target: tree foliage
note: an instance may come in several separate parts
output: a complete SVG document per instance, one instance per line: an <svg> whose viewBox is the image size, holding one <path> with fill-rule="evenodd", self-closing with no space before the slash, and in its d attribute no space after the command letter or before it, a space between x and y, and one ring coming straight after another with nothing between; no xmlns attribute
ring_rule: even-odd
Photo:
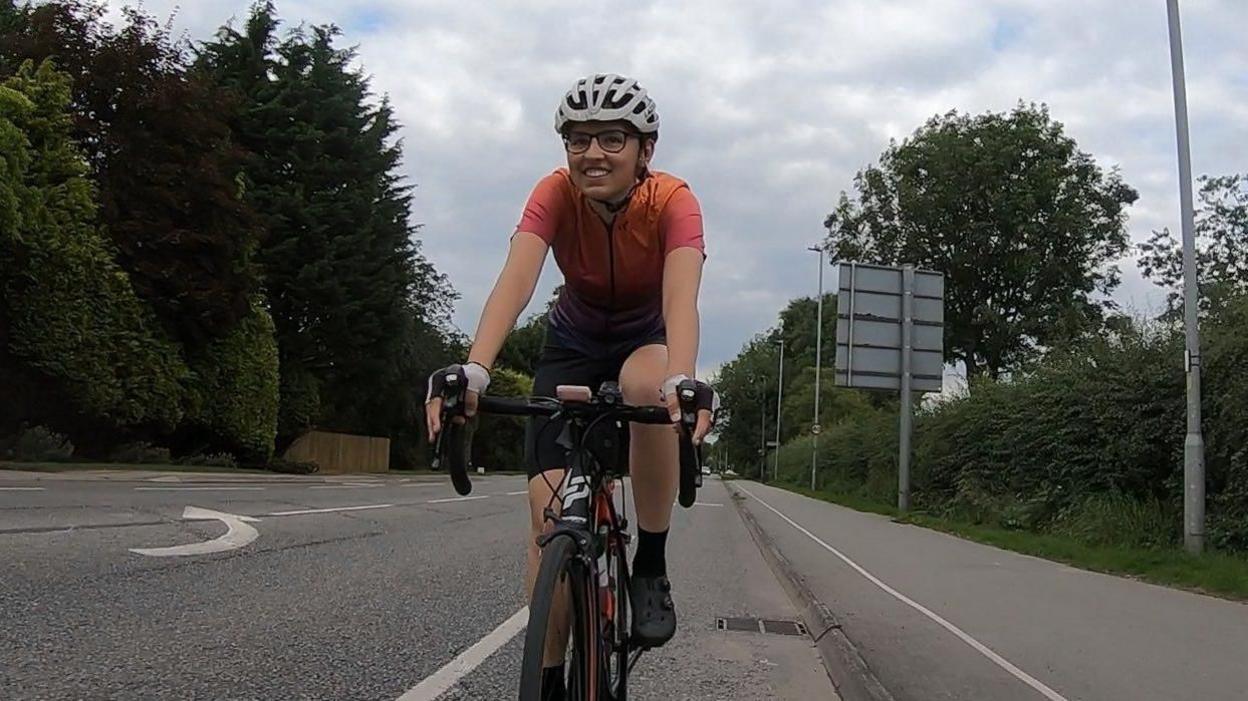
<svg viewBox="0 0 1248 701"><path fill-rule="evenodd" d="M194 375L190 396L191 406L184 431L190 434L181 440L194 452L208 454L226 451L249 463L267 463L273 454L277 429L279 394L279 374L278 355L272 320L258 299L253 301L251 312L238 323L227 336L213 341L191 357L189 363Z"/></svg>
<svg viewBox="0 0 1248 701"><path fill-rule="evenodd" d="M0 28L0 65L49 59L73 78L74 139L81 145L98 188L99 220L116 247L118 264L127 271L136 290L173 336L193 349L228 333L248 312L248 297L257 290L257 274L251 258L259 232L255 215L241 196L239 181L243 153L233 142L226 119L236 107L224 92L188 67L188 49L139 9L125 9L125 25L115 30L103 20L104 4L87 0L63 0L7 10Z"/></svg>
<svg viewBox="0 0 1248 701"><path fill-rule="evenodd" d="M969 375L987 374L995 378L1046 349L1101 328L1103 312L1112 305L1104 297L1119 284L1118 271L1112 264L1128 247L1124 208L1138 198L1115 171L1105 172L1051 118L1046 108L1020 105L1008 114L963 115L953 112L933 118L901 144L892 143L881 156L879 165L866 167L855 176L856 200L843 193L837 208L826 218L827 244L837 259L895 265L908 263L942 272L946 278L945 337L947 360L965 362Z"/></svg>
<svg viewBox="0 0 1248 701"><path fill-rule="evenodd" d="M1195 224L1196 261L1201 308L1207 310L1248 291L1248 174L1202 178ZM1149 241L1139 246L1141 253L1140 265L1144 276L1171 290L1169 300L1172 310L1180 310L1182 304L1183 260L1182 247L1167 228L1153 233Z"/></svg>
<svg viewBox="0 0 1248 701"><path fill-rule="evenodd" d="M4 401L5 424L20 420L44 421L70 430L107 429L170 431L181 418L187 370L175 345L165 338L155 320L135 294L127 276L114 262L115 250L95 225L94 192L84 159L71 142L69 79L46 62L37 70L27 61L0 89L0 144L4 145L0 177L0 321L0 374L8 396L23 397L21 402Z"/></svg>
<svg viewBox="0 0 1248 701"><path fill-rule="evenodd" d="M757 474L763 443L776 440L776 410L780 403L780 442L784 443L810 433L815 417L814 411L818 305L813 297L793 299L780 313L778 326L754 337L735 358L721 367L714 381L723 405L718 433L725 449L744 474ZM821 358L819 422L822 426L832 426L873 407L888 405L887 396L835 386L836 295L827 294L824 299ZM780 340L784 341L783 397L779 396Z"/></svg>
<svg viewBox="0 0 1248 701"><path fill-rule="evenodd" d="M410 419L414 367L431 361L414 359L413 337L438 337L448 318L453 295L446 280L421 255L410 222L410 187L402 184L397 173L402 150L392 139L398 127L387 99L373 105L366 78L352 68L353 51L334 47L339 31L331 26L294 29L284 40L277 35L278 22L271 3L257 3L242 32L227 26L200 49L196 65L245 106L230 122L234 137L251 154L245 169L246 199L262 215L267 235L257 254L277 335L282 367L282 432L314 424L333 429L367 433L389 432L402 415Z"/></svg>

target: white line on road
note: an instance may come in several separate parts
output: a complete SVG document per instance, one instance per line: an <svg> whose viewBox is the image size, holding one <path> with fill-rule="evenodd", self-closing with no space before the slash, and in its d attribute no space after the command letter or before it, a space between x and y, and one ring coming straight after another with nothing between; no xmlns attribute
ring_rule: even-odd
<svg viewBox="0 0 1248 701"><path fill-rule="evenodd" d="M46 489L42 487L0 487L0 491L42 491Z"/></svg>
<svg viewBox="0 0 1248 701"><path fill-rule="evenodd" d="M394 506L394 504L378 504L374 505L367 505L331 508L298 510L275 512L268 514L268 516L284 516L338 512L389 508Z"/></svg>
<svg viewBox="0 0 1248 701"><path fill-rule="evenodd" d="M185 487L136 487L134 491L255 491L264 490L264 487L244 486L187 486Z"/></svg>
<svg viewBox="0 0 1248 701"><path fill-rule="evenodd" d="M353 489L374 488L384 486L380 484L343 484L339 485L319 485L310 487L310 489Z"/></svg>
<svg viewBox="0 0 1248 701"><path fill-rule="evenodd" d="M527 606L522 608L483 639L471 646L449 663L402 695L397 701L433 701L448 690L459 680L471 672L524 628L527 623L528 611Z"/></svg>
<svg viewBox="0 0 1248 701"><path fill-rule="evenodd" d="M1051 701L1067 701L1065 698L1038 680L1032 677L945 619L897 591L860 566L845 555L816 536L770 505L759 497L743 487L737 487L802 533L836 556L882 590L921 613L953 634L1018 679L1032 688Z"/></svg>
<svg viewBox="0 0 1248 701"><path fill-rule="evenodd" d="M528 494L528 490L521 490L519 491L515 491L506 493L507 496L511 496Z"/></svg>
<svg viewBox="0 0 1248 701"><path fill-rule="evenodd" d="M452 498L437 499L428 501L429 504L437 504L446 503L467 501L485 499L489 498L488 495L482 495L478 496L464 496Z"/></svg>
<svg viewBox="0 0 1248 701"><path fill-rule="evenodd" d="M259 534L257 530L246 522L256 522L260 520L252 517L215 511L187 505L182 518L198 520L219 520L227 525L227 532L221 536L212 540L184 545L160 548L130 548L131 552L154 557L197 555L216 553L236 549L245 546L258 538Z"/></svg>

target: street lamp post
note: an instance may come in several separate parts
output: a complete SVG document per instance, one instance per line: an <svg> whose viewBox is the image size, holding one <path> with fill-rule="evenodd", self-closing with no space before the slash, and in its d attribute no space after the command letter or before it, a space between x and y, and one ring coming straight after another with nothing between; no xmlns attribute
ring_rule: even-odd
<svg viewBox="0 0 1248 701"><path fill-rule="evenodd" d="M819 435L821 431L820 420L820 389L821 367L821 344L822 324L824 250L823 246L807 247L811 251L818 252L819 256L818 290L817 305L816 354L815 382L814 421L812 428L812 456L810 489L816 489L816 477Z"/></svg>
<svg viewBox="0 0 1248 701"><path fill-rule="evenodd" d="M782 334L779 345L780 350L779 357L778 382L778 393L776 415L776 447L773 468L773 481L778 481L778 472L779 450L781 435L781 414L783 391L784 357L784 339Z"/></svg>
<svg viewBox="0 0 1248 701"><path fill-rule="evenodd" d="M1201 355L1199 342L1197 301L1198 293L1194 238L1194 221L1189 131L1181 32L1178 0L1167 0L1178 153L1184 281L1184 302L1186 341L1185 355L1187 378L1187 430L1184 448L1185 516L1185 548L1192 553L1200 553L1204 547L1205 486L1204 444L1201 423Z"/></svg>

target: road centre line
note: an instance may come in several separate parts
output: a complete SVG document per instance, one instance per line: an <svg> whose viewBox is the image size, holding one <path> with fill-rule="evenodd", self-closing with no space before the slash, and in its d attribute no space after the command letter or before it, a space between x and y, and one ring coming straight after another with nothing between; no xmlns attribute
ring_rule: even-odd
<svg viewBox="0 0 1248 701"><path fill-rule="evenodd" d="M482 639L467 649L450 662L399 697L397 701L433 701L452 687L457 682L470 673L495 652L519 633L526 626L528 617L528 608L526 605Z"/></svg>
<svg viewBox="0 0 1248 701"><path fill-rule="evenodd" d="M47 488L41 487L0 487L0 491L43 491Z"/></svg>
<svg viewBox="0 0 1248 701"><path fill-rule="evenodd" d="M135 487L134 491L260 491L265 489L264 487L244 486L186 486L184 487Z"/></svg>
<svg viewBox="0 0 1248 701"><path fill-rule="evenodd" d="M268 516L285 516L339 512L367 510L390 508L396 506L393 504L377 504L373 505L367 505L314 509L295 510L289 511L273 512L266 515Z"/></svg>
<svg viewBox="0 0 1248 701"><path fill-rule="evenodd" d="M432 504L437 504L446 503L467 501L485 499L489 498L488 494L478 496L464 496L451 498L447 498L431 500L425 503Z"/></svg>
<svg viewBox="0 0 1248 701"><path fill-rule="evenodd" d="M792 526L840 559L872 583L898 600L916 610L954 635L1009 673L1051 701L1068 701L1064 697L1011 663L989 648L945 619L897 591L879 579L835 548L825 542L756 495L744 487L738 486L740 490L757 501Z"/></svg>

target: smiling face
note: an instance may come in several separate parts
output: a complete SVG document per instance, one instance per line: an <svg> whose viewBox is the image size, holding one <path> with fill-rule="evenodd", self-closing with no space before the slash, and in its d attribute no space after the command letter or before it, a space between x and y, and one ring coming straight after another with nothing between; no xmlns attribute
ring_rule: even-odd
<svg viewBox="0 0 1248 701"><path fill-rule="evenodd" d="M627 195L639 176L648 165L654 149L654 140L644 138L625 121L609 122L582 122L569 125L564 134L570 175L574 185L592 199L610 202L618 201Z"/></svg>

